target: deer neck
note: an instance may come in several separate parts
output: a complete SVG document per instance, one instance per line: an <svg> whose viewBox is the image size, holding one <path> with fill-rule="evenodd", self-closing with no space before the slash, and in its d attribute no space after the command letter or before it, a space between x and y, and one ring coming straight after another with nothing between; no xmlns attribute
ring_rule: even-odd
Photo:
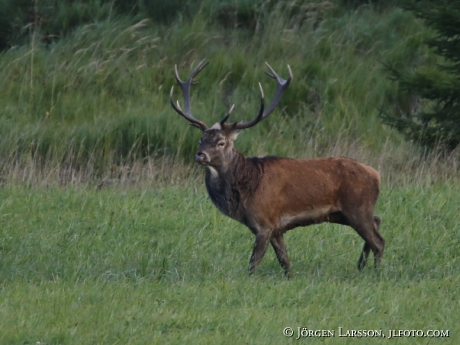
<svg viewBox="0 0 460 345"><path fill-rule="evenodd" d="M241 189L242 182L247 174L249 168L247 159L242 154L235 150L235 154L224 164L218 167L206 167L206 175L205 180L208 193L210 198L215 205L221 212L230 217L239 221L242 221L242 213L244 209L244 200L248 191Z"/></svg>

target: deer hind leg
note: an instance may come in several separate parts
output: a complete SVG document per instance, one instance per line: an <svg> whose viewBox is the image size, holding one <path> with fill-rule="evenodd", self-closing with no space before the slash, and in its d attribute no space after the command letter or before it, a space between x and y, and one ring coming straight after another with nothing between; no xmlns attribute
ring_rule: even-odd
<svg viewBox="0 0 460 345"><path fill-rule="evenodd" d="M366 241L365 243L362 252L358 261L358 269L361 270L366 266L368 257L370 252L371 247L370 246Z"/></svg>
<svg viewBox="0 0 460 345"><path fill-rule="evenodd" d="M380 249L377 254L374 251L374 266L376 267L381 263L381 259L383 255L385 245L385 241L379 232L379 229L381 221L379 217L375 216L374 217L374 229L373 227L374 232L374 236L377 238L380 245L379 249Z"/></svg>
<svg viewBox="0 0 460 345"><path fill-rule="evenodd" d="M290 262L289 262L287 250L284 239L283 235L276 235L278 236L273 236L270 241L271 244L274 250L278 260L280 264L283 268L284 269L285 275L289 277L290 274L289 270L290 266Z"/></svg>
<svg viewBox="0 0 460 345"><path fill-rule="evenodd" d="M374 254L374 264L375 268L381 261L381 259L384 250L385 242L379 231L380 222L380 218L374 215L373 219L372 224L360 224L353 227L364 240L365 242L361 255L358 261L358 269L362 270L366 265L370 250L372 250Z"/></svg>

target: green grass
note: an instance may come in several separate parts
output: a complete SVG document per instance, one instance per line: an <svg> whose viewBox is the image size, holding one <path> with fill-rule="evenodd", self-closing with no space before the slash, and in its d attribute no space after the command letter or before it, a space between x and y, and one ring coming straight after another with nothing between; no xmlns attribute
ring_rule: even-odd
<svg viewBox="0 0 460 345"><path fill-rule="evenodd" d="M72 179L91 181L118 177L134 165L150 166L166 160L189 168L200 133L174 112L168 101L170 87L175 84L172 67L177 64L184 79L193 66L205 57L210 63L198 78L200 82L192 91L192 108L195 115L210 125L221 119L227 110L226 105L236 103L231 121L249 120L256 115L259 99L258 81L262 81L267 101L273 96L274 82L264 75L266 60L283 76L287 77L287 63L292 67L294 79L275 112L257 126L240 135L236 146L246 155L277 155L299 157L342 155L352 157L377 168L388 185L403 184L409 179L442 181L445 177L458 179L458 150L447 156L424 152L412 142L405 142L402 136L381 122L379 115L382 106L387 110L404 106L407 99L389 79L382 62L409 69L427 62L436 63L436 57L421 44L430 34L411 14L394 7L362 6L352 10L336 5L314 12L306 12L304 17L295 16L281 3L259 9L256 28L227 28L216 22L211 4L206 3L192 16L179 17L167 26L146 19L118 16L79 26L48 46L40 43L41 32L37 32L29 45L16 46L0 54L0 176L6 180L28 177L38 180L44 176L62 181L62 176L70 174ZM173 98L182 99L177 87Z"/></svg>
<svg viewBox="0 0 460 345"><path fill-rule="evenodd" d="M353 344L356 338L338 338L338 329L392 329L449 330L451 338L400 338L397 343L430 343L455 344L459 331L457 317L460 307L457 296L460 273L459 230L458 185L447 182L429 187L403 187L383 191L376 212L382 219L381 231L387 242L383 266L377 270L368 267L360 273L355 266L363 243L351 228L327 224L295 229L285 235L292 263L293 279L286 280L272 250L268 252L256 274L250 277L246 270L254 236L245 227L221 215L211 204L202 185L156 187L145 189L138 187L114 187L98 189L90 186L76 188L5 186L0 190L0 344L129 344L230 343L275 344L296 342L282 335L283 327L336 330L336 337L308 339L313 342ZM387 343L388 339L371 339L370 343Z"/></svg>

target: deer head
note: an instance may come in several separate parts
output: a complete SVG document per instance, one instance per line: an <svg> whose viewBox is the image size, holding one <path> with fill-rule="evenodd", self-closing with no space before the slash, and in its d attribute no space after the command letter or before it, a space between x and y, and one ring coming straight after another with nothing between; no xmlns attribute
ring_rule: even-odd
<svg viewBox="0 0 460 345"><path fill-rule="evenodd" d="M244 122L226 123L235 106L232 105L225 116L220 122L216 122L212 127L208 128L205 123L195 118L191 113L190 96L190 88L197 83L194 79L199 72L207 65L203 59L192 71L186 81L182 81L178 75L177 64L174 72L176 80L181 88L184 100L184 111L180 106L178 101L174 104L173 97L174 85L171 89L170 96L170 101L173 108L182 116L189 121L191 125L200 129L203 133L200 142L200 147L195 156L195 160L197 163L215 168L223 167L230 162L235 151L233 143L241 130L254 126L273 112L280 100L283 93L289 85L293 77L292 72L288 64L289 78L285 80L278 76L271 66L267 62L266 64L270 71L265 73L277 82L277 89L274 97L268 108L265 109L263 88L259 82L261 101L258 115L252 120L248 122Z"/></svg>

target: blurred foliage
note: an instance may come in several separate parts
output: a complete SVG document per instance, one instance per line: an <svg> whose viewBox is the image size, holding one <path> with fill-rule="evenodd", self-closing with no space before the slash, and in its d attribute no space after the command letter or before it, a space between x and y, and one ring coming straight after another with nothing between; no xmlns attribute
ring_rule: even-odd
<svg viewBox="0 0 460 345"><path fill-rule="evenodd" d="M432 1L406 2L404 8L412 12L434 31L433 38L425 41L426 45L442 58L441 63L423 63L413 71L401 70L392 63L386 65L392 79L397 82L399 88L398 105L395 111L383 114L384 121L393 126L406 135L406 137L430 148L440 145L448 149L455 149L460 143L460 0L451 1Z"/></svg>
<svg viewBox="0 0 460 345"><path fill-rule="evenodd" d="M199 82L192 90L193 113L210 126L222 118L229 104L236 104L230 121L247 121L256 116L260 97L258 82L262 83L267 101L274 95L275 83L264 75L267 60L282 78L287 78L287 63L292 69L295 78L281 101L275 114L238 138L238 147L244 154L259 155L271 154L303 157L322 155L355 155L368 150L375 154L388 150L389 141L400 147L403 137L378 120L378 106L396 90L382 70L380 61L387 60L398 66L415 66L422 56L425 62L434 56L420 47L428 32L411 13L390 6L386 9L372 4L349 8L337 1L259 1L237 0L230 1L190 0L181 3L158 1L60 1L16 2L0 0L2 7L17 15L13 25L4 25L3 30L10 33L4 41L4 50L0 54L0 158L3 162L32 161L78 166L91 166L93 171L115 164L126 164L155 157L179 158L191 162L200 133L192 128L171 109L168 98L174 79L172 71L176 63L181 77L185 78L198 61L205 58L211 63L198 77ZM173 97L182 103L182 97L176 87Z"/></svg>
<svg viewBox="0 0 460 345"><path fill-rule="evenodd" d="M135 21L147 18L162 24L168 24L180 15L199 8L200 0L66 0L0 0L0 50L16 45L20 45L28 42L33 34L39 34L41 42L48 44L55 42L73 30L82 25L110 20L122 15L131 17Z"/></svg>
<svg viewBox="0 0 460 345"><path fill-rule="evenodd" d="M79 26L113 19L123 15L131 18L133 22L148 18L159 25L169 25L178 18L186 17L190 18L200 11L211 21L230 29L243 28L255 31L263 26L266 21L264 16L276 10L289 17L291 27L300 25L306 22L311 22L316 28L327 14L338 7L354 10L361 5L380 5L385 3L387 7L391 2L386 2L374 0L340 0L322 1L300 0L288 1L264 0L111 0L0 0L0 50L27 43L33 34L38 35L41 42L47 44L54 43Z"/></svg>

